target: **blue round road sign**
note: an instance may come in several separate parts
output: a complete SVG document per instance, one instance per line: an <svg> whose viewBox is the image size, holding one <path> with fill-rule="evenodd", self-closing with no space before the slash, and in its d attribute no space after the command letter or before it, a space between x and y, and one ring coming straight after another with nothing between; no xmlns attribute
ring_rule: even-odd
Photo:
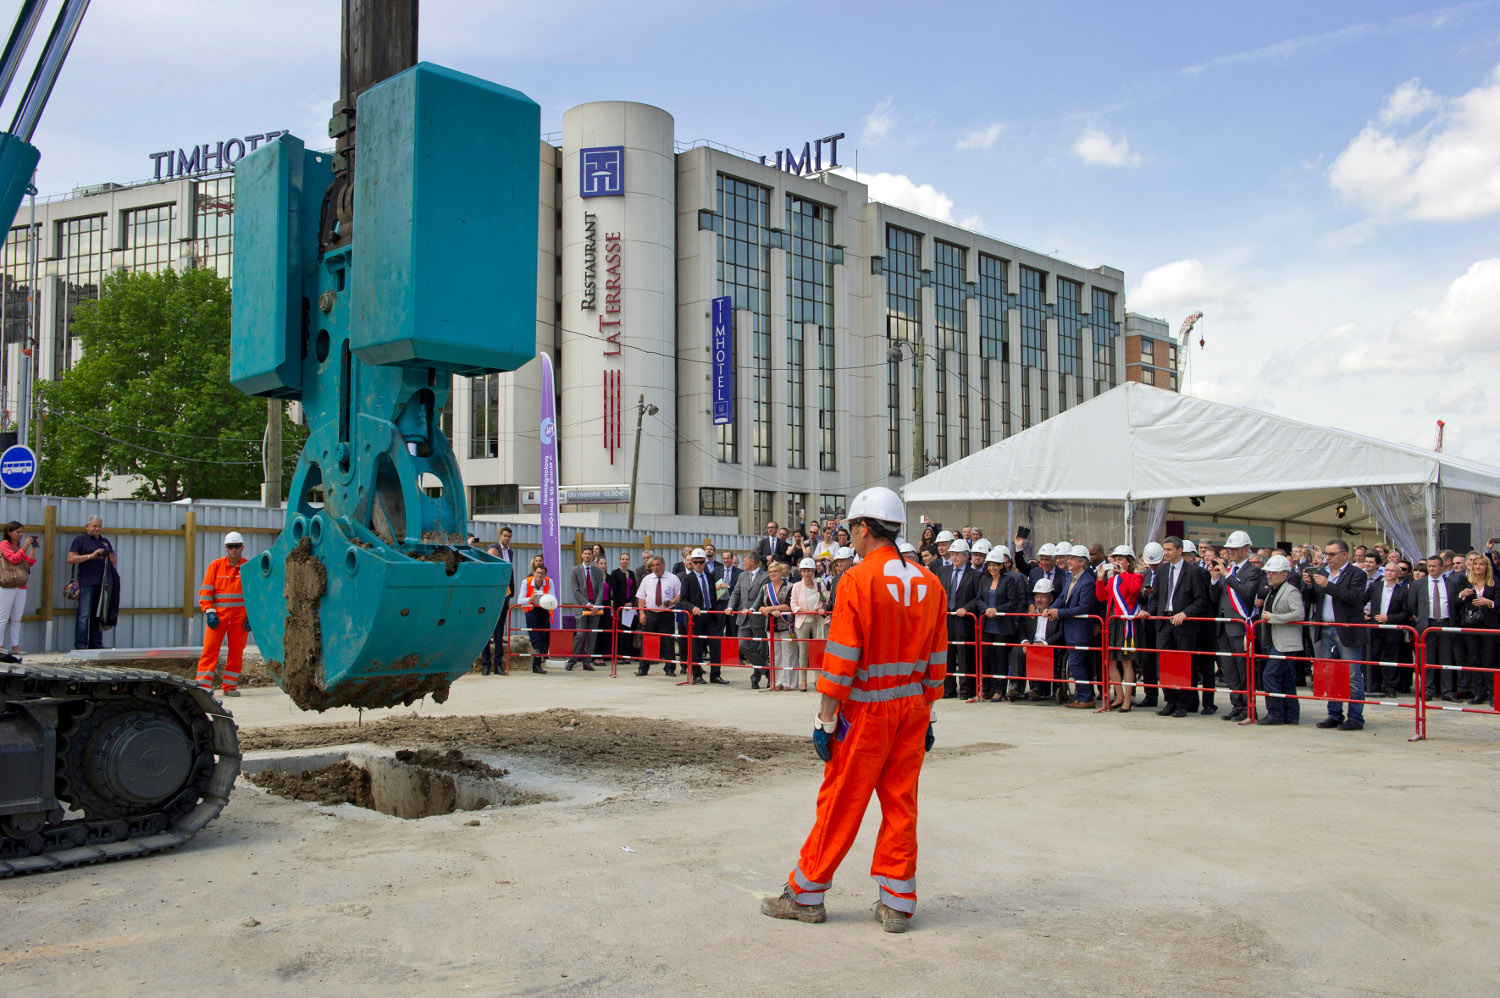
<svg viewBox="0 0 1500 998"><path fill-rule="evenodd" d="M21 491L28 487L35 478L37 470L37 462L34 452L27 446L18 444L10 447L0 457L0 484L10 491Z"/></svg>

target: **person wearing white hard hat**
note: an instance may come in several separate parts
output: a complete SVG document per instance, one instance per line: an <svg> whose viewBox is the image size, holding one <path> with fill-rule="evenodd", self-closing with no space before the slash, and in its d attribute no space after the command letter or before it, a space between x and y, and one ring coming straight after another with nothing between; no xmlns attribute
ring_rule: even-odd
<svg viewBox="0 0 1500 998"><path fill-rule="evenodd" d="M1246 634L1258 615L1257 601L1265 582L1264 572L1250 561L1251 540L1247 532L1238 529L1229 535L1223 547L1224 557L1209 556L1206 565L1211 577L1210 602L1221 621L1217 626L1216 645L1220 667L1229 690L1230 710L1223 718L1227 721L1247 721L1250 698L1254 694L1247 689L1248 670L1245 656Z"/></svg>
<svg viewBox="0 0 1500 998"><path fill-rule="evenodd" d="M717 651L719 643L717 639L722 618L712 612L717 601L715 580L708 566L707 554L705 548L695 548L688 553L687 568L678 576L681 587L681 607L686 609L690 619L691 643L680 637L677 644L688 643L691 680L694 685L705 685L710 681L717 684L729 685L721 676ZM702 661L709 660L711 680L705 680Z"/></svg>
<svg viewBox="0 0 1500 998"><path fill-rule="evenodd" d="M1156 643L1159 665L1161 655L1175 652L1189 653L1197 651L1198 631L1202 625L1192 618L1205 616L1210 606L1205 576L1184 557L1184 546L1189 543L1175 535L1163 540L1163 562L1157 569L1154 586L1148 604L1151 615L1157 618ZM1199 709L1196 691L1168 685L1168 676L1161 675L1164 705L1157 713L1161 716L1185 717L1187 713ZM1187 685L1197 685L1191 681L1193 668L1188 666Z"/></svg>
<svg viewBox="0 0 1500 998"><path fill-rule="evenodd" d="M935 542L939 557L946 561L951 545L955 538L952 532L947 530L938 531Z"/></svg>
<svg viewBox="0 0 1500 998"><path fill-rule="evenodd" d="M919 554L916 548L908 542L904 542L898 546L898 550L902 558L909 563L915 565L920 565L921 561Z"/></svg>
<svg viewBox="0 0 1500 998"><path fill-rule="evenodd" d="M852 548L847 546L842 546L835 551L832 567L832 576L827 585L828 600L826 609L829 616L825 619L825 631L827 622L836 608L838 584L844 573L848 571L853 565L854 559L854 552ZM911 547L906 542L902 541L900 546Z"/></svg>
<svg viewBox="0 0 1500 998"><path fill-rule="evenodd" d="M1027 603L1026 585L1018 574L1009 570L1009 552L1004 546L988 550L984 559L985 574L980 585L980 595L973 605L973 611L982 619L980 672L982 679L977 691L980 698L996 702L1005 699L1011 651L1018 629L1018 618L1012 615L1024 613Z"/></svg>
<svg viewBox="0 0 1500 998"><path fill-rule="evenodd" d="M1137 620L1137 658L1136 673L1143 687L1143 697L1134 700L1133 707L1155 708L1159 701L1159 676L1155 639L1157 624L1149 615L1150 598L1156 584L1157 570L1162 563L1164 552L1161 544L1153 541L1143 546L1140 569L1143 579L1143 586L1140 604L1146 614Z"/></svg>
<svg viewBox="0 0 1500 998"><path fill-rule="evenodd" d="M1213 622L1201 621L1196 634L1195 653L1191 658L1192 670L1192 686L1200 688L1203 692L1187 691L1195 705L1202 704L1198 711L1205 715L1214 715L1218 710L1213 691L1217 686L1218 625ZM1183 540L1184 559L1200 577L1209 596L1208 604L1200 616L1211 617L1217 614L1217 603L1211 590L1212 580L1203 558L1203 551L1190 540Z"/></svg>
<svg viewBox="0 0 1500 998"><path fill-rule="evenodd" d="M985 560L993 546L988 540L980 539L970 542L970 567L982 573L985 571Z"/></svg>
<svg viewBox="0 0 1500 998"><path fill-rule="evenodd" d="M1037 549L1037 561L1024 569L1029 584L1033 585L1038 579L1045 578L1052 582L1054 593L1058 592L1067 575L1065 568L1060 564L1056 545L1047 542ZM1066 548L1060 557L1066 558Z"/></svg>
<svg viewBox="0 0 1500 998"><path fill-rule="evenodd" d="M1140 622L1136 618L1146 613L1140 602L1145 580L1136 570L1133 549L1121 544L1110 553L1109 561L1096 569L1096 595L1108 620L1111 659L1107 666L1110 675L1106 710L1124 713L1132 709Z"/></svg>
<svg viewBox="0 0 1500 998"><path fill-rule="evenodd" d="M971 607L979 595L981 573L971 567L968 543L960 537L948 544L948 563L933 570L948 597L948 613L947 622L949 641L948 668L944 689L944 698L974 699L974 666L973 645L975 638L975 625Z"/></svg>
<svg viewBox="0 0 1500 998"><path fill-rule="evenodd" d="M551 615L557 604L552 580L548 577L545 563L534 560L531 573L524 581L518 592L517 607L524 608L532 649L532 672L536 674L547 674L545 663L550 648L551 630Z"/></svg>
<svg viewBox="0 0 1500 998"><path fill-rule="evenodd" d="M1087 659L1087 650L1093 641L1093 621L1089 618L1098 612L1093 575L1089 571L1089 549L1081 545L1071 545L1068 551L1068 577L1054 606L1048 610L1049 616L1063 623L1063 637L1068 647L1066 655L1069 674L1074 683L1073 698L1065 705L1078 709L1092 709L1096 705Z"/></svg>
<svg viewBox="0 0 1500 998"><path fill-rule="evenodd" d="M788 673L788 685L795 681L801 691L808 691L810 642L821 637L822 619L820 615L825 603L825 592L816 577L816 564L814 559L805 557L798 563L799 577L790 587L789 604L796 611L789 643L795 658L785 664L789 667L795 666L795 674ZM813 677L814 685L818 676ZM778 675L783 671L778 667Z"/></svg>
<svg viewBox="0 0 1500 998"><path fill-rule="evenodd" d="M1298 586L1292 580L1292 565L1285 556L1276 554L1266 562L1265 572L1270 591L1263 603L1263 618L1269 628L1271 644L1262 671L1262 684L1265 694L1265 711L1257 720L1257 724L1298 724L1300 719L1300 702L1296 697L1294 664L1286 659L1288 655L1299 657L1303 655L1303 622L1305 618L1305 606Z"/></svg>
<svg viewBox="0 0 1500 998"><path fill-rule="evenodd" d="M241 695L237 688L243 660L243 652L250 631L240 579L244 545L243 537L236 531L230 531L224 538L225 556L214 560L208 565L199 590L198 600L206 620L203 647L198 664L196 679L199 688L212 691L220 647L228 639L227 661L224 668L221 687L225 697Z"/></svg>
<svg viewBox="0 0 1500 998"><path fill-rule="evenodd" d="M1063 644L1062 622L1049 613L1055 596L1055 586L1050 578L1039 578L1031 584L1031 616L1024 619L1019 632L1021 648L1017 649L1018 666L1012 670L1012 674L1027 675L1027 646L1038 645L1057 646ZM1051 664L1046 677L1031 680L1024 698L1030 701L1053 699L1060 703L1068 701L1067 685L1058 674L1058 655L1054 652L1051 657ZM1026 684L1013 680L1010 690L1010 699L1019 700Z"/></svg>

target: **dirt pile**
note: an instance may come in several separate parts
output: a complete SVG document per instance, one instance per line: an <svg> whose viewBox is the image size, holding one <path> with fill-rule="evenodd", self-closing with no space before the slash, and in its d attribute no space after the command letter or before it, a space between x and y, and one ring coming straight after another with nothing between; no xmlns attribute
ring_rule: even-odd
<svg viewBox="0 0 1500 998"><path fill-rule="evenodd" d="M346 760L341 760L318 769L298 772L286 772L269 769L254 773L245 774L252 782L270 792L290 799L331 806L347 803L366 808L375 808L371 790L372 778L366 770Z"/></svg>
<svg viewBox="0 0 1500 998"><path fill-rule="evenodd" d="M323 711L330 705L322 684L323 674L321 626L319 614L321 600L327 585L327 571L312 553L310 539L304 537L287 557L284 568L284 595L287 613L283 638L284 662L267 664L272 675L280 674L282 688L298 706L306 710Z"/></svg>
<svg viewBox="0 0 1500 998"><path fill-rule="evenodd" d="M395 753L396 759L402 763L427 769L467 776L477 779L498 779L508 775L509 771L491 766L479 760L467 758L460 749L450 749L445 752L428 748L414 750L402 749Z"/></svg>

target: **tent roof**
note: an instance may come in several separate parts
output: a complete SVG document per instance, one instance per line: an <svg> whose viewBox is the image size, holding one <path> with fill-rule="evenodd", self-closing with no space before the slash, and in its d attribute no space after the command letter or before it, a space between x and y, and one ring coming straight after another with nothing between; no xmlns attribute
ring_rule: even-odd
<svg viewBox="0 0 1500 998"><path fill-rule="evenodd" d="M1010 500L1141 500L1196 496L1259 496L1298 491L1341 492L1358 485L1435 484L1500 497L1500 469L1405 445L1395 444L1340 430L1295 421L1249 408L1218 403L1129 382L1014 436L908 484L902 491L907 502Z"/></svg>

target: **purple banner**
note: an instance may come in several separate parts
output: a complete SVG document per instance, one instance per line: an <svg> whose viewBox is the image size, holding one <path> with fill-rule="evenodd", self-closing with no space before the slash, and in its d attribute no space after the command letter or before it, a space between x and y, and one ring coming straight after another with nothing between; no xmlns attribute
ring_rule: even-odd
<svg viewBox="0 0 1500 998"><path fill-rule="evenodd" d="M552 581L552 591L560 603L564 603L563 588L567 576L562 567L559 501L557 431L553 365L549 353L540 354L542 362L542 381L539 432L540 440L540 485L539 504L542 550L548 576ZM553 629L561 628L563 614L555 611L551 617Z"/></svg>

